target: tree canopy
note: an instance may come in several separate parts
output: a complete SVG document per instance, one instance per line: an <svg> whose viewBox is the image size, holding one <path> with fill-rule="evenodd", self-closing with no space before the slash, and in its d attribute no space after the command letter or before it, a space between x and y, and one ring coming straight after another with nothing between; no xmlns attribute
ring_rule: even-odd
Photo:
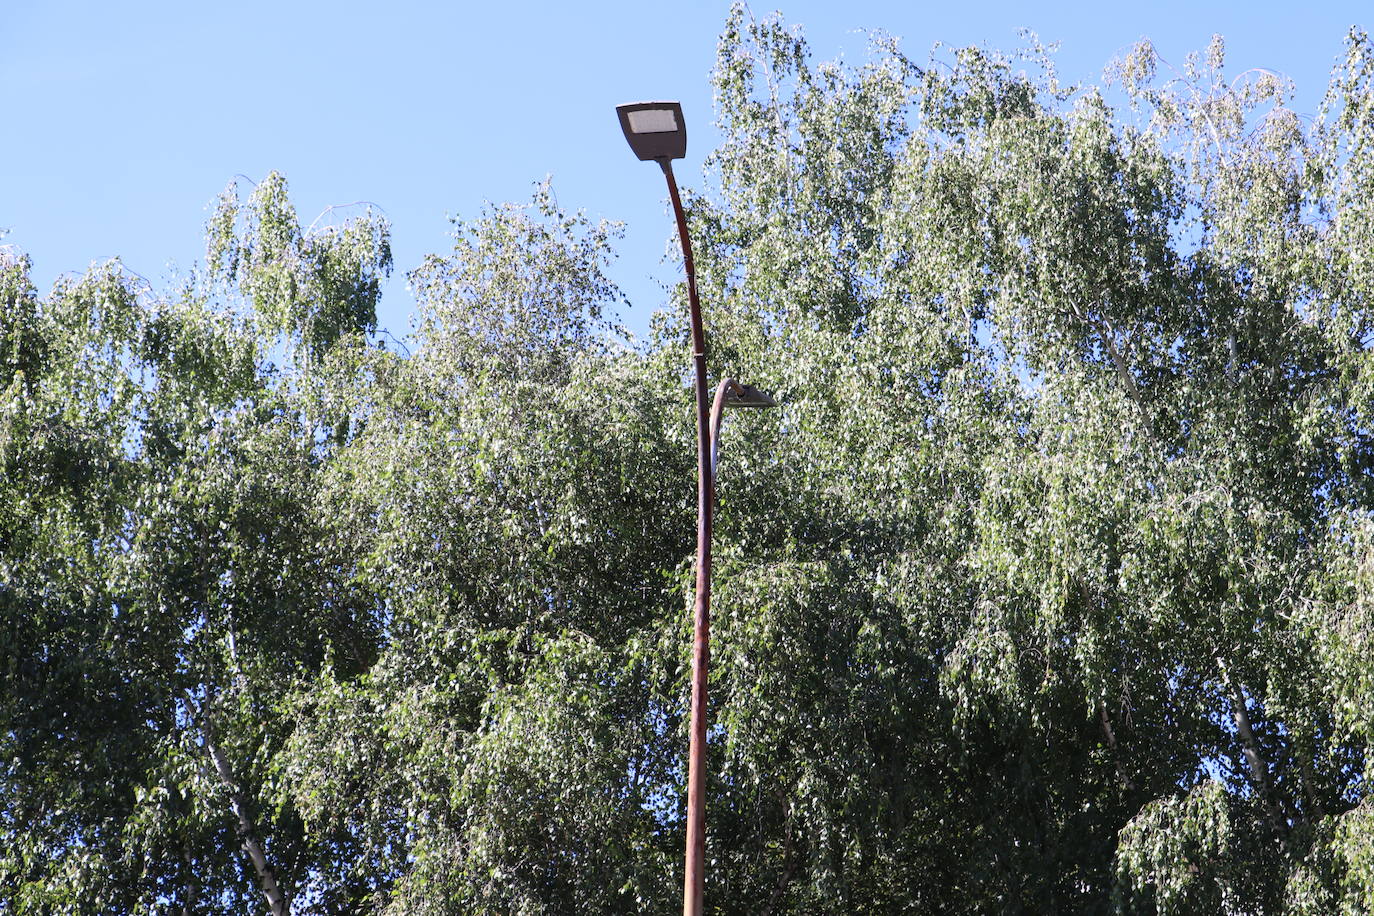
<svg viewBox="0 0 1374 916"><path fill-rule="evenodd" d="M1175 72L1143 41L1093 86L1064 85L1034 35L1017 52L939 48L922 64L879 34L864 64L814 63L799 30L735 7L726 23L713 76L722 140L688 202L715 379L732 375L772 391L782 408L726 425L717 508L706 904L717 913L1366 913L1374 902L1374 325L1374 43L1354 29L1316 117L1298 115L1280 74L1227 72L1221 37ZM0 249L0 909L36 913L665 913L678 906L683 839L696 465L684 288L674 289L644 341L628 343L616 321L624 298L606 274L619 229L560 209L546 184L524 205L491 206L408 274L419 317L408 347L376 342L376 301L392 265L387 222L374 212L305 230L275 172L242 199L231 184L209 221L205 264L175 289L157 291L113 260L39 294L24 254Z"/></svg>

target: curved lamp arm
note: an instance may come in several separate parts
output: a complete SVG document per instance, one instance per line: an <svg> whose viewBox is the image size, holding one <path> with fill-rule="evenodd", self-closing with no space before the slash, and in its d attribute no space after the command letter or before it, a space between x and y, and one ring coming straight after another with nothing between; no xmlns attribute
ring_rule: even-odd
<svg viewBox="0 0 1374 916"><path fill-rule="evenodd" d="M736 393L742 387L732 378L728 378L719 383L713 400L710 418L710 471L713 484L717 472L720 430L723 422L727 396L732 393Z"/></svg>

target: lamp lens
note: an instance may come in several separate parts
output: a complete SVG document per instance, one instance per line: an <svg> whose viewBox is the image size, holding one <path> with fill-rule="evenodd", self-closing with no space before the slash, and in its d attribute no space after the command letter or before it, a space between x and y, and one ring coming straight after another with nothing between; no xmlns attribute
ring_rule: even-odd
<svg viewBox="0 0 1374 916"><path fill-rule="evenodd" d="M655 133L671 133L679 130L674 111L670 109L644 109L627 113L630 129L634 133L638 134Z"/></svg>

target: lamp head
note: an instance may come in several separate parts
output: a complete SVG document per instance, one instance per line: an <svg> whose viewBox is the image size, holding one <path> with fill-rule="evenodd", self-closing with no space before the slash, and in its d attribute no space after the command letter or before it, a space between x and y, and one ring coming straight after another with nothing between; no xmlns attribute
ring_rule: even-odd
<svg viewBox="0 0 1374 916"><path fill-rule="evenodd" d="M768 408L776 406L776 401L765 392L751 385L741 384L727 390L723 404L724 408Z"/></svg>
<svg viewBox="0 0 1374 916"><path fill-rule="evenodd" d="M686 151L686 130L680 103L675 101L629 103L617 106L617 112L623 132L630 146L639 159L645 161L662 161L684 158Z"/></svg>

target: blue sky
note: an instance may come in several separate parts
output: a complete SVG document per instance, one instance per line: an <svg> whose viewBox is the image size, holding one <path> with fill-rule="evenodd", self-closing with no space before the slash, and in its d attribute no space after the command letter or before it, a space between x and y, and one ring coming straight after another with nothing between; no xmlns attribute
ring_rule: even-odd
<svg viewBox="0 0 1374 916"><path fill-rule="evenodd" d="M485 201L525 200L547 173L562 206L627 223L612 274L632 300L626 325L641 332L677 270L661 258L672 229L659 170L632 158L612 110L618 102L652 98L680 98L689 124L689 157L677 167L682 184L699 185L701 160L714 143L709 73L729 2L421 3L169 2L90 3L55 0L0 0L0 86L4 101L0 151L0 223L6 242L30 253L40 289L59 275L115 255L156 284L198 259L207 206L235 174L258 179L274 168L285 173L304 223L328 206L366 199L381 207L392 222L397 274L387 289L379 320L399 336L408 331L412 305L402 277L427 253L447 250L448 215L475 216ZM760 18L775 9L804 28L815 59L863 60L867 28L893 33L919 62L934 42L1014 47L1021 26L1060 44L1059 67L1065 79L1094 80L1108 61L1145 35L1174 63L1219 33L1226 37L1230 71L1267 66L1298 82L1298 111L1314 112L1348 26L1372 20L1367 2L1066 3L808 1L752 5Z"/></svg>

